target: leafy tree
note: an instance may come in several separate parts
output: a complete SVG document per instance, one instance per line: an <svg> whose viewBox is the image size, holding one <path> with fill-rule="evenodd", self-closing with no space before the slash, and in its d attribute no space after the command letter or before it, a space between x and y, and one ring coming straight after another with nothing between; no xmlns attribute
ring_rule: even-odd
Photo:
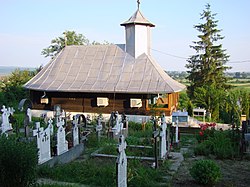
<svg viewBox="0 0 250 187"><path fill-rule="evenodd" d="M190 57L186 66L189 70L188 71L188 77L187 77L190 82L190 86L188 86L188 94L192 101L194 101L194 104L201 104L200 102L204 102L202 104L210 113L214 112L218 113L218 107L214 107L214 102L212 102L215 98L218 102L220 100L214 97L211 92L217 91L220 93L230 87L226 84L229 78L225 74L226 69L227 70L231 68L224 65L227 63L229 57L226 53L226 50L222 49L222 44L217 43L224 38L220 34L221 30L217 29L217 20L214 19L216 14L212 14L209 3L207 4L204 11L201 14L201 19L206 21L205 22L194 26L201 34L198 35L199 41L194 41L192 46L189 47L193 48L196 52L196 54ZM195 99L198 95L200 99ZM202 91L201 95L199 95L200 91ZM211 111L209 111L213 108L215 108Z"/></svg>
<svg viewBox="0 0 250 187"><path fill-rule="evenodd" d="M224 98L222 104L221 102L220 115L222 120L226 123L240 125L240 118L241 114L247 115L246 116L248 120L249 119L250 101L250 93L245 90L232 90L224 94Z"/></svg>
<svg viewBox="0 0 250 187"><path fill-rule="evenodd" d="M249 119L250 115L249 117L250 105L250 93L245 90L241 90L241 101L240 105L241 103L242 114L246 115L247 119Z"/></svg>
<svg viewBox="0 0 250 187"><path fill-rule="evenodd" d="M0 98L0 104L3 105L3 104L7 106L17 106L17 105L21 99L26 98L28 95L27 91L23 88L23 85L29 80L37 73L35 72L30 71L26 70L22 71L20 69L16 69L16 70L12 72L10 76L6 77L5 79L0 82L0 91L2 92Z"/></svg>
<svg viewBox="0 0 250 187"><path fill-rule="evenodd" d="M46 57L50 56L50 57L54 58L65 46L66 45L105 45L110 44L106 41L103 42L105 43L102 43L94 41L91 44L90 41L82 34L78 34L74 31L65 31L64 33L63 31L63 36L58 37L54 39L51 41L51 45L48 47L43 49L41 53L43 55Z"/></svg>
<svg viewBox="0 0 250 187"><path fill-rule="evenodd" d="M215 85L211 85L209 86L205 85L201 87L197 87L194 92L194 98L193 100L196 105L207 109L212 115L212 119L218 119L219 117L219 110L220 104L222 100L223 94L225 93L215 87Z"/></svg>
<svg viewBox="0 0 250 187"><path fill-rule="evenodd" d="M89 45L89 41L86 37L81 34L78 34L74 31L65 31L64 33L63 31L63 36L52 39L51 44L50 46L42 50L41 54L45 56L46 57L51 56L52 58L56 56L65 46L66 45Z"/></svg>

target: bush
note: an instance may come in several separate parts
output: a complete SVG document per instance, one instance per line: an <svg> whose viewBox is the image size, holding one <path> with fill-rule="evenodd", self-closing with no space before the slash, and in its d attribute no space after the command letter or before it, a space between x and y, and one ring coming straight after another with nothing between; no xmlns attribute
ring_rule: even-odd
<svg viewBox="0 0 250 187"><path fill-rule="evenodd" d="M212 134L214 135L209 137L208 138L200 143L195 147L194 152L197 155L203 155L207 156L210 154L216 155L215 156L220 159L231 158L237 156L238 150L236 146L234 146L234 143L229 136L229 133L226 131L216 131Z"/></svg>
<svg viewBox="0 0 250 187"><path fill-rule="evenodd" d="M199 183L207 185L206 184L212 185L213 184L214 184L220 180L221 176L221 172L219 167L214 161L210 160L200 160L196 162L195 162L193 166L192 166L190 170L190 175Z"/></svg>
<svg viewBox="0 0 250 187"><path fill-rule="evenodd" d="M12 137L7 137L3 134L0 138L0 171L1 175L0 180L0 186L3 187L11 187L15 186L22 187L28 186L32 184L36 181L36 172L38 160L37 149L35 144L30 142L28 142L30 143L17 141L16 138Z"/></svg>

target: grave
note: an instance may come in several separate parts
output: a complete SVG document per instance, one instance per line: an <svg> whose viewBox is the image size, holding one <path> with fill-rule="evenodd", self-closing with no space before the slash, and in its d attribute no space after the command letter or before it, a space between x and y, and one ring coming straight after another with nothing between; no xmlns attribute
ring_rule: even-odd
<svg viewBox="0 0 250 187"><path fill-rule="evenodd" d="M166 123L165 114L162 114L161 119L160 135L160 157L161 159L165 159L167 156L167 144L166 131L167 127Z"/></svg>
<svg viewBox="0 0 250 187"><path fill-rule="evenodd" d="M52 118L49 118L48 123L49 123L48 127L50 128L50 136L53 136L54 132L54 129L53 122Z"/></svg>
<svg viewBox="0 0 250 187"><path fill-rule="evenodd" d="M114 110L111 114L109 122L109 136L115 138L119 138L119 136L120 134L127 135L127 131L128 127L127 118L124 113L122 116L122 120L121 117L119 115L118 111L114 112Z"/></svg>
<svg viewBox="0 0 250 187"><path fill-rule="evenodd" d="M123 128L123 124L118 121L120 121L119 118L119 114L117 110L114 114L113 112L113 116L111 113L111 118L113 118L112 121L113 125L112 123L113 128L112 126L112 132L115 133L113 134L117 136L122 130Z"/></svg>
<svg viewBox="0 0 250 187"><path fill-rule="evenodd" d="M33 136L36 136L37 138L37 148L39 149L38 153L39 157L38 163L41 164L51 159L50 139L50 127L47 127L44 131L44 128L42 127L40 127L40 122L36 122L36 128L37 129L33 130Z"/></svg>
<svg viewBox="0 0 250 187"><path fill-rule="evenodd" d="M60 155L66 152L67 150L68 152L68 142L66 140L65 128L63 126L65 123L63 119L59 117L57 119L57 124L56 124L58 128L57 133L57 155Z"/></svg>
<svg viewBox="0 0 250 187"><path fill-rule="evenodd" d="M97 133L98 141L100 140L101 133L102 129L102 125L101 121L102 119L101 115L99 115L97 120L96 133Z"/></svg>
<svg viewBox="0 0 250 187"><path fill-rule="evenodd" d="M242 151L246 153L250 153L250 120L246 121L243 121L242 124Z"/></svg>
<svg viewBox="0 0 250 187"><path fill-rule="evenodd" d="M153 125L153 132L152 137L154 141L154 155L155 159L154 168L156 169L158 168L158 164L157 151L157 146L158 138L160 134L160 133L157 127L157 122L155 118L156 117L152 117Z"/></svg>
<svg viewBox="0 0 250 187"><path fill-rule="evenodd" d="M1 126L2 134L8 132L6 131L10 131L13 130L12 125L9 120L9 117L12 116L14 115L12 114L16 111L14 109L9 107L8 110L3 104L3 108L0 110L3 112L2 115L2 124Z"/></svg>
<svg viewBox="0 0 250 187"><path fill-rule="evenodd" d="M30 136L29 135L30 130L29 126L32 121L31 118L32 120L31 109L29 108L27 108L25 115L24 123L25 135L26 138Z"/></svg>
<svg viewBox="0 0 250 187"><path fill-rule="evenodd" d="M73 146L75 146L79 144L79 134L78 121L76 117L77 116L73 116L73 120L72 133L73 142Z"/></svg>
<svg viewBox="0 0 250 187"><path fill-rule="evenodd" d="M127 187L127 159L125 151L127 145L125 139L123 135L120 135L119 140L118 148L117 149L118 153L117 162L116 160L116 165L117 187Z"/></svg>

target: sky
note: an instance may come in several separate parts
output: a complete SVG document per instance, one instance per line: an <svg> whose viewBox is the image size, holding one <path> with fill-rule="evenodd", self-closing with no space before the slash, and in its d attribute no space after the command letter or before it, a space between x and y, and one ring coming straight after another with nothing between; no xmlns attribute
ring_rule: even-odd
<svg viewBox="0 0 250 187"><path fill-rule="evenodd" d="M50 45L51 40L62 35L65 30L75 31L79 34L82 34L91 41L96 41L100 42L107 41L111 43L118 44L125 43L125 30L120 24L129 19L132 14L137 10L137 0L31 0L0 0L0 66L37 67L48 64L51 58L40 55L42 50ZM146 0L141 0L140 9L143 15L151 22L157 26L152 29L152 55L165 71L186 71L187 58L195 54L194 50L190 48L191 43L198 40L197 36L199 33L193 26L204 22L200 19L200 15L208 2L211 6L212 13L216 13L215 19L219 21L217 28L222 30L220 34L226 37L220 42L230 57L229 61L227 65L232 67L231 72L240 71L250 71L250 13L249 9L250 5L250 0Z"/></svg>

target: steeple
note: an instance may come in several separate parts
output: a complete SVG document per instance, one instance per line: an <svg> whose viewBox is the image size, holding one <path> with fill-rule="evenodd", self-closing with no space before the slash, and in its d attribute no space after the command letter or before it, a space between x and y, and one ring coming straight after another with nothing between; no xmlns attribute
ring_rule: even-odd
<svg viewBox="0 0 250 187"><path fill-rule="evenodd" d="M151 40L151 27L155 27L156 26L146 19L140 11L140 2L141 1L137 0L137 7L138 7L135 13L126 21L121 24L120 25L125 27L126 43L126 52L128 52L128 53L136 58L142 54L145 53L150 56Z"/></svg>

